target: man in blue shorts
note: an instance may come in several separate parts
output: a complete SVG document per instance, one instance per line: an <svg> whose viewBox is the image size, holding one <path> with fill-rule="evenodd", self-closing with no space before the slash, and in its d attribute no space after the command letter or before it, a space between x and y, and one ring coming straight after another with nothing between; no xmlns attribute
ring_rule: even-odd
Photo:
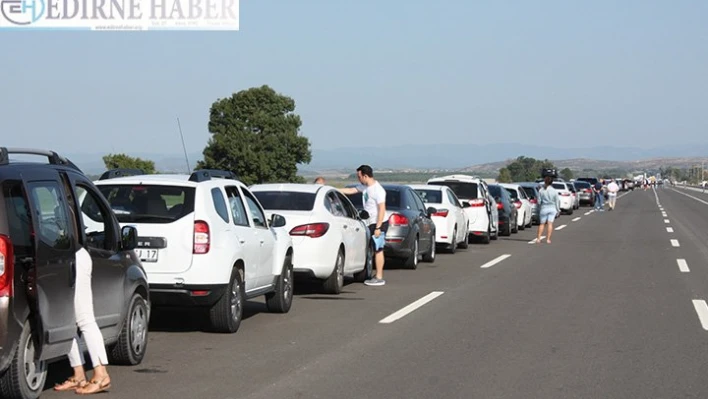
<svg viewBox="0 0 708 399"><path fill-rule="evenodd" d="M363 207L369 215L369 219L365 222L368 224L375 249L375 259L376 274L370 279L365 281L365 284L371 286L382 286L386 284L383 278L385 237L388 225L388 222L384 222L386 207L386 192L379 182L374 179L372 167L368 165L361 165L357 170L357 176L360 184L352 188L346 188L339 190L344 194L353 194L358 192L362 192Z"/></svg>

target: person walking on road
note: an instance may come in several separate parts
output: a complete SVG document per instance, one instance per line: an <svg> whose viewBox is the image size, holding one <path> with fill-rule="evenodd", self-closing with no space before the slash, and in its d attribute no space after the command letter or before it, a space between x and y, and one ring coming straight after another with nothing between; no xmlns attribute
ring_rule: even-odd
<svg viewBox="0 0 708 399"><path fill-rule="evenodd" d="M544 185L539 190L538 200L539 206L539 224L536 243L541 243L544 228L547 224L548 228L547 244L551 244L551 238L553 230L553 222L560 214L560 199L558 194L552 184L553 182L554 176L547 173L544 177Z"/></svg>
<svg viewBox="0 0 708 399"><path fill-rule="evenodd" d="M386 210L386 192L379 182L374 179L373 169L368 165L361 165L357 170L357 176L360 184L352 188L345 188L338 190L344 194L354 194L358 192L362 192L363 204L364 209L369 215L367 221L371 234L375 249L375 263L376 271L375 276L364 282L367 286L382 286L386 284L384 278L383 280L385 235L388 227L388 222L384 222Z"/></svg>
<svg viewBox="0 0 708 399"><path fill-rule="evenodd" d="M615 181L611 181L608 185L607 187L608 193L608 205L609 211L611 211L615 209L617 194L619 190L619 186L618 185Z"/></svg>
<svg viewBox="0 0 708 399"><path fill-rule="evenodd" d="M595 198L595 210L599 211L603 211L604 205L604 201L603 184L599 181L594 185L593 189L596 195Z"/></svg>

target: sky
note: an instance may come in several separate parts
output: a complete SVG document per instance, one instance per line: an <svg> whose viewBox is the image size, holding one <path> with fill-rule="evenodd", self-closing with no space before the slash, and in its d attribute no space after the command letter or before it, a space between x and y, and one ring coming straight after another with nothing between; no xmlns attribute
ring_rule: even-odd
<svg viewBox="0 0 708 399"><path fill-rule="evenodd" d="M650 0L536 1L412 0L240 0L240 31L222 32L74 32L0 31L0 145L44 147L71 153L116 152L182 154L176 118L180 118L188 152L201 151L208 141L208 112L212 103L237 91L266 84L296 101L296 111L303 119L301 133L309 138L314 149L432 143L468 144L513 143L576 147L603 145L648 147L705 142L708 129L708 1Z"/></svg>

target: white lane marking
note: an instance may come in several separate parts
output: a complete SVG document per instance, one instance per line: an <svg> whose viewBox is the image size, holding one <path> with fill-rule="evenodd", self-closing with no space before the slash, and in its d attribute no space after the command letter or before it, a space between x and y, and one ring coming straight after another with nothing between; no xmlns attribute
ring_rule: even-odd
<svg viewBox="0 0 708 399"><path fill-rule="evenodd" d="M688 265L685 259L677 259L677 263L679 268L681 272L687 273L690 272Z"/></svg>
<svg viewBox="0 0 708 399"><path fill-rule="evenodd" d="M566 227L568 226L566 225L562 225L557 227L553 230L561 230L565 228Z"/></svg>
<svg viewBox="0 0 708 399"><path fill-rule="evenodd" d="M680 194L688 197L693 199L706 205L708 205L708 202L705 201L696 197L683 192L679 191L675 189L671 189L674 191Z"/></svg>
<svg viewBox="0 0 708 399"><path fill-rule="evenodd" d="M666 230L668 233L672 233L674 232L673 228L669 227L667 227Z"/></svg>
<svg viewBox="0 0 708 399"><path fill-rule="evenodd" d="M584 215L586 216L591 214L592 213L594 212L592 211L588 211L590 212L586 212Z"/></svg>
<svg viewBox="0 0 708 399"><path fill-rule="evenodd" d="M443 294L445 292L439 291L434 291L429 294L421 298L410 304L395 312L383 319L378 322L384 324L389 324L393 322L402 318L407 315Z"/></svg>
<svg viewBox="0 0 708 399"><path fill-rule="evenodd" d="M668 217L666 212L662 212L662 216L666 218L667 217Z"/></svg>
<svg viewBox="0 0 708 399"><path fill-rule="evenodd" d="M534 244L536 243L536 239L529 241L528 244ZM543 235L541 236L541 240L545 239L547 237Z"/></svg>
<svg viewBox="0 0 708 399"><path fill-rule="evenodd" d="M704 330L708 331L708 305L705 300L693 300L692 302L697 313L702 326Z"/></svg>
<svg viewBox="0 0 708 399"><path fill-rule="evenodd" d="M511 257L511 254L506 254L498 257L486 263L479 268L489 268L497 264L510 257Z"/></svg>
<svg viewBox="0 0 708 399"><path fill-rule="evenodd" d="M671 240L671 245L674 247L680 247L679 241L675 239L671 239L670 242Z"/></svg>
<svg viewBox="0 0 708 399"><path fill-rule="evenodd" d="M669 224L670 222L670 220L668 219L664 219L664 223Z"/></svg>
<svg viewBox="0 0 708 399"><path fill-rule="evenodd" d="M571 220L574 222L578 222L577 221L581 220L581 217L577 217Z"/></svg>

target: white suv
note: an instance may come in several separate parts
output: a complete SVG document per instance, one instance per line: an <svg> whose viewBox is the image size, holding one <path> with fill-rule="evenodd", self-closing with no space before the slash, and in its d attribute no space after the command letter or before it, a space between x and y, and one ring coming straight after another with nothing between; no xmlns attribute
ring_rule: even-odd
<svg viewBox="0 0 708 399"><path fill-rule="evenodd" d="M121 224L135 226L139 232L138 246L135 250L147 273L152 304L158 307L202 307L208 310L211 328L216 331L233 333L238 330L242 318L243 306L248 299L265 294L267 307L271 312L286 313L291 307L293 295L293 247L291 237L282 227L286 224L283 216L273 215L271 221L267 220L262 206L245 185L237 180L231 172L200 170L188 175L146 175L134 170L119 169L106 172L95 184L109 202Z"/></svg>
<svg viewBox="0 0 708 399"><path fill-rule="evenodd" d="M487 183L479 177L464 175L451 175L447 176L432 178L427 181L427 185L442 185L450 187L460 201L468 202L469 206L464 209L468 217L468 228L470 235L470 239L473 237L481 237L484 243L489 243L490 239L495 239L498 235L498 211L492 203L493 199L489 194Z"/></svg>

